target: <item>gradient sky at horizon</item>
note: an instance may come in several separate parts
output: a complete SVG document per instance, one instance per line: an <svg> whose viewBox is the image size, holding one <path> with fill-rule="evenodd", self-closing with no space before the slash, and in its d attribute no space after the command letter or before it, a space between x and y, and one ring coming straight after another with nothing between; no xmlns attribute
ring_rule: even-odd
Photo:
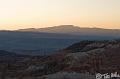
<svg viewBox="0 0 120 79"><path fill-rule="evenodd" d="M76 25L82 27L94 27L107 28L120 29L120 0L0 0L0 30L10 30L28 28L39 28L51 26L62 25L68 25L66 24Z"/></svg>

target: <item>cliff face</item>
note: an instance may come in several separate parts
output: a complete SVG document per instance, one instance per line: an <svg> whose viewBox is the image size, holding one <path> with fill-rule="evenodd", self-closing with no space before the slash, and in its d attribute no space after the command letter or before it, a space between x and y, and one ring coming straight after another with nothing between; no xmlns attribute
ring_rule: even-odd
<svg viewBox="0 0 120 79"><path fill-rule="evenodd" d="M6 66L6 73L7 73L9 77L13 77L21 79L23 78L27 79L28 77L30 78L37 79L35 78L41 79L86 79L92 79L96 78L92 75L98 72L103 73L111 73L116 72L120 73L120 42L119 40L115 40L109 41L105 40L107 41L82 41L78 43L72 45L64 49L57 52L57 53L50 56L46 56L38 57L40 56L29 57L25 57L21 60L12 63L8 63L10 64ZM62 76L60 77L58 78L58 76Z"/></svg>

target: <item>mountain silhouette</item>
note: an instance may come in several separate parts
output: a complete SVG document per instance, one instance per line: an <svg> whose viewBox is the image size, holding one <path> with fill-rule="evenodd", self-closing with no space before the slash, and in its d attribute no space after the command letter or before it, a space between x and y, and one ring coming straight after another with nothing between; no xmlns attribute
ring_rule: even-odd
<svg viewBox="0 0 120 79"><path fill-rule="evenodd" d="M60 33L65 34L80 35L94 35L99 36L97 35L102 36L120 36L120 30L116 29L110 29L96 28L85 28L81 27L83 28L77 26L71 25L59 25L61 26L57 26L42 28L35 28L21 29L16 31L32 32L37 32L52 33L58 33L62 34Z"/></svg>

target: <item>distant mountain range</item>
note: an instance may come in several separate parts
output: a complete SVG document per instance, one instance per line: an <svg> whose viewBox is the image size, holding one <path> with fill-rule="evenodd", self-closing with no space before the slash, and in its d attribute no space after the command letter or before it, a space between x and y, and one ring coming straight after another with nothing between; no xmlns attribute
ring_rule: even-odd
<svg viewBox="0 0 120 79"><path fill-rule="evenodd" d="M16 31L29 32L37 32L52 33L56 33L65 34L80 35L90 35L95 36L93 35L100 36L120 36L120 30L114 29L110 29L96 28L82 28L77 26L71 25L62 25L58 26L44 28L40 28L36 29L38 28L34 28L22 29Z"/></svg>
<svg viewBox="0 0 120 79"><path fill-rule="evenodd" d="M35 29L36 28L27 29L23 29L12 31L0 31L0 48L1 50L5 50L15 52L22 54L37 55L44 55L49 54L53 52L64 48L74 43L84 40L109 40L116 39L120 38L120 30L103 29L99 28L81 28L76 26L70 25L63 25L59 26L45 28Z"/></svg>
<svg viewBox="0 0 120 79"><path fill-rule="evenodd" d="M80 39L81 37L73 35L62 34L48 33L29 32L25 32L11 31L0 31L0 48L1 50L5 50L15 52L22 54L35 55L43 55L52 53L54 51L61 49L70 45L73 43L80 41Z"/></svg>

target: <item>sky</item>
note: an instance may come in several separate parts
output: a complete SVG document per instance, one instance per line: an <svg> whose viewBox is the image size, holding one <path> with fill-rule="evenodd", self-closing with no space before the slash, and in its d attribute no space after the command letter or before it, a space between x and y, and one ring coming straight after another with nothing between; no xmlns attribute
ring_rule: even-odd
<svg viewBox="0 0 120 79"><path fill-rule="evenodd" d="M120 29L120 0L0 0L0 30L11 30L27 28L40 28L53 26L60 25L74 25L82 27L94 27L105 28L116 29Z"/></svg>

